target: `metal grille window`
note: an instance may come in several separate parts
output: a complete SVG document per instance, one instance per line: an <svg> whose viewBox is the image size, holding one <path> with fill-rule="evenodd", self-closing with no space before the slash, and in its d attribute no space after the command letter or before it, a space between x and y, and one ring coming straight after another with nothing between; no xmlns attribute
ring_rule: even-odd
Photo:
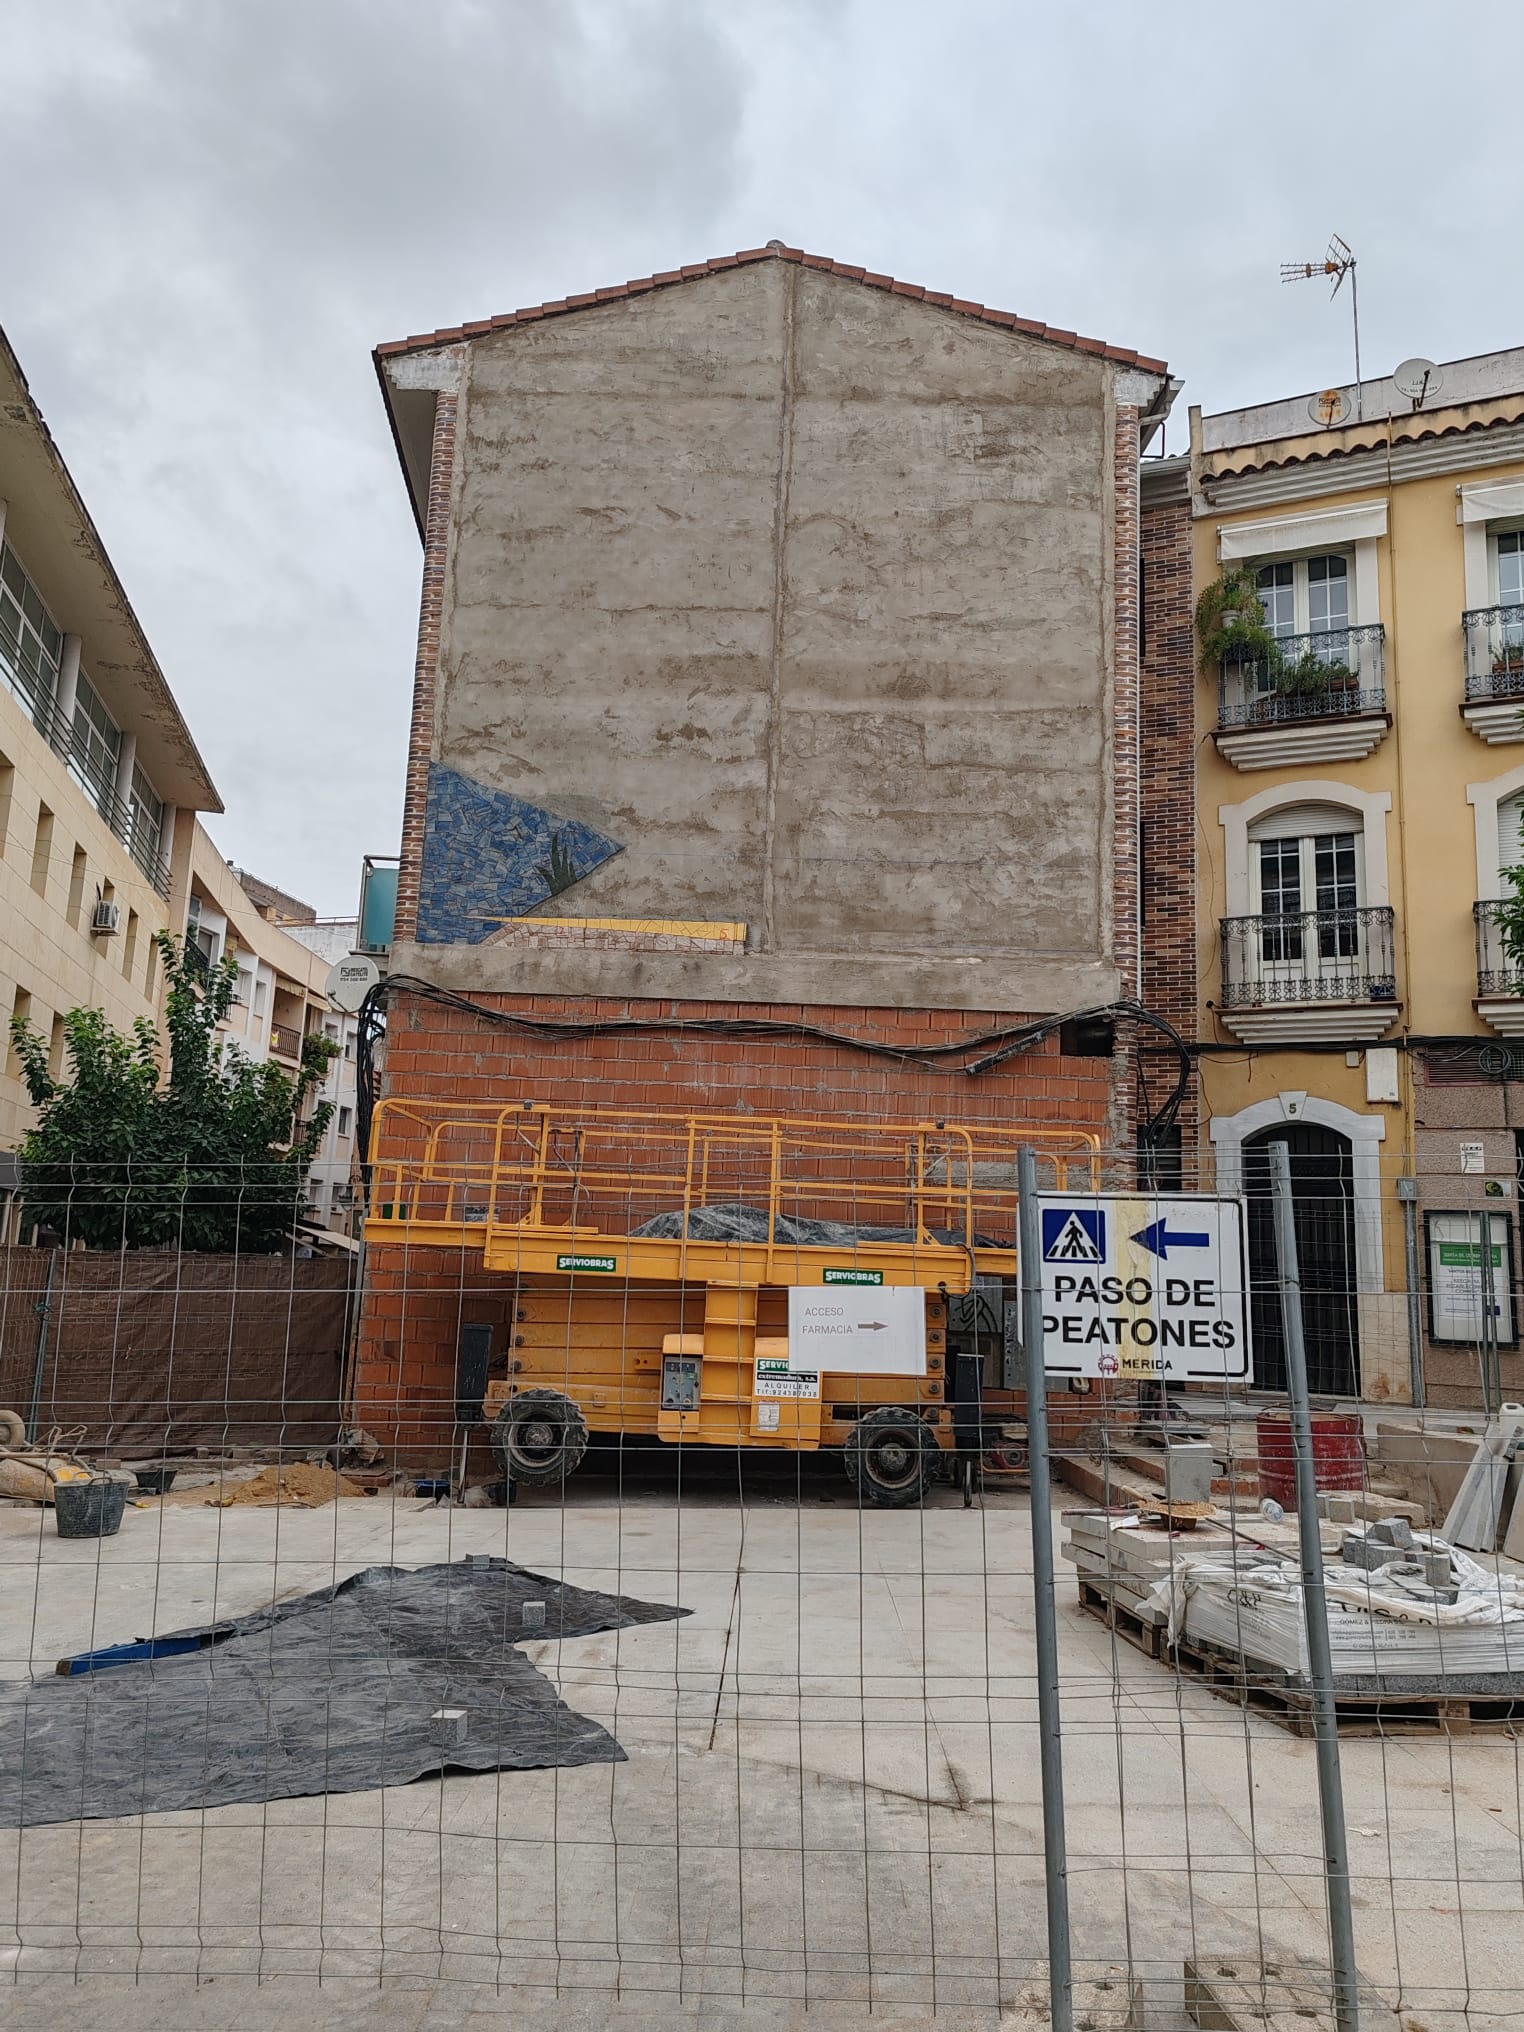
<svg viewBox="0 0 1524 2032"><path fill-rule="evenodd" d="M114 819L117 797L116 786L122 734L91 683L81 671L75 703L71 769L108 821Z"/></svg>
<svg viewBox="0 0 1524 2032"><path fill-rule="evenodd" d="M45 718L56 694L62 650L62 633L52 619L10 545L0 543L0 673L31 710Z"/></svg>
<svg viewBox="0 0 1524 2032"><path fill-rule="evenodd" d="M140 766L133 764L129 791L129 847L139 864L152 876L159 869L163 855L164 805Z"/></svg>

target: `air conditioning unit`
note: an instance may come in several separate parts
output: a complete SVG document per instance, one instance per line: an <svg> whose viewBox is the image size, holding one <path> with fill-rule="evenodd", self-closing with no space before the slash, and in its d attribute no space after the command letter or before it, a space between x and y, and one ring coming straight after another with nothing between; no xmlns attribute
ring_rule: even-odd
<svg viewBox="0 0 1524 2032"><path fill-rule="evenodd" d="M91 924L92 935L112 935L120 932L121 906L114 901L98 900L94 907Z"/></svg>

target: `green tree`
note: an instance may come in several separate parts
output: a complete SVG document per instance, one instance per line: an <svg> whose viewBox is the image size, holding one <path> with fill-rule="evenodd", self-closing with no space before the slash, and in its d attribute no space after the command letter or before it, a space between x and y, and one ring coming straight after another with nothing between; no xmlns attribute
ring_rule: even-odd
<svg viewBox="0 0 1524 2032"><path fill-rule="evenodd" d="M1501 878L1509 892L1497 906L1494 923L1511 971L1517 976L1524 977L1524 866L1501 869Z"/></svg>
<svg viewBox="0 0 1524 2032"><path fill-rule="evenodd" d="M166 984L167 1078L161 1071L160 1041L152 1021L140 1017L129 1036L116 1031L97 1009L75 1009L63 1019L70 1078L54 1077L45 1041L25 1019L12 1019L11 1036L39 1120L20 1148L27 1219L101 1248L176 1246L196 1251L273 1253L284 1249L304 1201L308 1171L334 1109L320 1102L303 1121L304 1110L338 1048L326 1037L306 1037L297 1076L234 1051L219 1055L216 1027L230 1006L238 972L230 956L209 971L194 948L158 934Z"/></svg>

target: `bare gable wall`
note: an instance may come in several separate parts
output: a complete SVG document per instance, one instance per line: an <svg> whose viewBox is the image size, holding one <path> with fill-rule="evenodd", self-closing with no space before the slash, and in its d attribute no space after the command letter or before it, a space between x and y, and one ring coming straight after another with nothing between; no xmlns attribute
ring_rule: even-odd
<svg viewBox="0 0 1524 2032"><path fill-rule="evenodd" d="M1109 369L1101 360L790 263L769 262L474 340L466 347L454 457L417 965L449 985L633 994L720 994L749 1001L886 1002L1038 1010L1103 999L1112 992L1110 695L1113 473ZM552 915L745 922L745 956L510 950L489 944L497 917L536 907L550 878ZM497 863L458 881L448 844L504 825L517 840L528 885L499 913Z"/></svg>

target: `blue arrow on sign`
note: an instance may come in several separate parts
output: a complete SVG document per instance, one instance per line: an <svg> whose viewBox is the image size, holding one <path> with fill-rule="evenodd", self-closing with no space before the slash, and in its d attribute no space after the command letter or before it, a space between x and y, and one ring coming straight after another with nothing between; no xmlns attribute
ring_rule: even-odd
<svg viewBox="0 0 1524 2032"><path fill-rule="evenodd" d="M1167 1224L1167 1218L1161 1218L1135 1234L1132 1239L1162 1260L1167 1260L1170 1249L1204 1249L1211 1247L1212 1237L1208 1233L1171 1230Z"/></svg>

